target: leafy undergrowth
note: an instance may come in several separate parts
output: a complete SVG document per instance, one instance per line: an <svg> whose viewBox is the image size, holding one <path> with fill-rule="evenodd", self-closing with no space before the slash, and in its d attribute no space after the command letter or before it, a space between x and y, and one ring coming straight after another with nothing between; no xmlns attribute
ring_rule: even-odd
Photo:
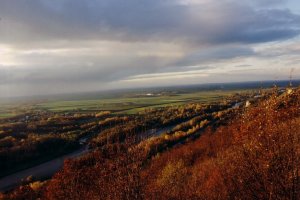
<svg viewBox="0 0 300 200"><path fill-rule="evenodd" d="M146 184L146 193L148 199L300 199L300 179L299 175L300 165L300 96L298 91L293 94L279 97L273 96L256 107L251 108L240 115L229 126L219 128L216 132L208 131L198 140L193 143L172 150L158 157L152 161L150 167L144 172Z"/></svg>
<svg viewBox="0 0 300 200"><path fill-rule="evenodd" d="M9 194L1 196L10 199L134 199L245 199L300 199L300 89L279 96L276 92L267 99L262 101L243 110L231 120L229 124L221 126L216 129L209 126L204 130L199 138L174 147L168 150L151 153L151 157L138 145L127 143L107 145L105 148L99 149L79 159L67 161L62 170L46 183L39 183L23 186Z"/></svg>

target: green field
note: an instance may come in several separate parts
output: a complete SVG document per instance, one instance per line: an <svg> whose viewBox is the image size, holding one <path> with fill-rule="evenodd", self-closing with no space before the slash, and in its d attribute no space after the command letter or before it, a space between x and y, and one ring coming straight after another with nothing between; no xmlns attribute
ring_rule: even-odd
<svg viewBox="0 0 300 200"><path fill-rule="evenodd" d="M5 112L4 113L0 113L0 118L7 118L16 116L17 114Z"/></svg>
<svg viewBox="0 0 300 200"><path fill-rule="evenodd" d="M143 110L146 108L153 108L169 106L178 105L191 102L199 102L206 103L219 100L232 94L240 91L205 91L203 92L189 93L185 94L181 94L169 96L145 97L127 97L111 98L95 100L89 100L67 101L58 101L41 103L36 105L36 108L49 110L55 112L69 112L102 111L106 111L108 110L117 113L130 114L134 114Z"/></svg>
<svg viewBox="0 0 300 200"><path fill-rule="evenodd" d="M18 114L15 112L15 108L10 105L6 105L6 104L4 105L0 105L0 119L2 118L6 118L15 116Z"/></svg>
<svg viewBox="0 0 300 200"><path fill-rule="evenodd" d="M150 97L125 97L105 98L86 100L69 100L49 101L45 101L41 103L31 104L30 107L31 110L44 110L61 113L62 112L79 113L92 112L107 111L111 111L116 114L135 114L144 110L148 108L156 108L170 106L181 105L187 103L196 102L205 103L209 103L220 100L231 95L235 93L247 92L249 90L232 90L228 91L206 91L186 93L181 93L174 95L165 95ZM0 118L12 117L16 115L24 113L28 107L28 103L23 105L14 105L6 104L0 105Z"/></svg>

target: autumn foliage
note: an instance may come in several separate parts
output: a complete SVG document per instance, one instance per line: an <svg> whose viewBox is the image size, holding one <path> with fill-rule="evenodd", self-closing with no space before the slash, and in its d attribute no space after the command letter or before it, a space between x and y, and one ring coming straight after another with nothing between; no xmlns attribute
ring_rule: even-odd
<svg viewBox="0 0 300 200"><path fill-rule="evenodd" d="M145 140L138 144L129 140L99 146L86 156L65 162L64 168L52 178L38 194L40 199L179 199L278 199L289 199L293 200L300 199L300 89L288 94L279 95L276 90L268 97L247 108L242 108L234 112L216 113L210 121L225 119L219 123L209 123L190 134L186 133L194 126L199 126L203 118L199 117L188 123L184 123L174 128L174 135L164 135L155 140L162 143L170 141L170 137L175 138L175 132L182 131L186 137L176 137L176 142L172 147L165 145L158 151L152 150L150 156L146 146L154 140ZM32 194L28 191L26 195Z"/></svg>

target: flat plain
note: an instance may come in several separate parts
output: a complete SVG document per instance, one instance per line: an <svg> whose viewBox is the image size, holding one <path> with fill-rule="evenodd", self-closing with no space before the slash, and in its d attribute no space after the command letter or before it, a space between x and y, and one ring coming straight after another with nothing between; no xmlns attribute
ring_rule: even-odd
<svg viewBox="0 0 300 200"><path fill-rule="evenodd" d="M188 103L210 103L221 100L233 94L249 92L251 90L242 89L238 90L223 90L201 91L189 92L163 93L139 94L123 95L116 97L100 97L90 96L92 97L87 96L83 99L75 100L45 100L41 102L11 103L0 103L0 118L8 118L27 113L27 112L40 110L61 113L84 113L104 111L110 111L115 114L136 114L146 109L167 107L168 106L173 106L182 105Z"/></svg>

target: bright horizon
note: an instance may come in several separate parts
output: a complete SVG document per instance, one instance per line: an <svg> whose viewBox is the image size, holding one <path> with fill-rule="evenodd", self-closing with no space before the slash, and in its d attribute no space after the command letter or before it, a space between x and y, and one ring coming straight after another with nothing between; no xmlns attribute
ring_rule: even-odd
<svg viewBox="0 0 300 200"><path fill-rule="evenodd" d="M115 89L195 84L275 80L288 80L292 69L293 79L300 79L300 52L300 3L296 0L285 1L281 0L246 0L242 1L232 0L221 1L213 0L163 0L143 1L131 0L126 1L118 0L42 0L38 1L10 0L0 0L0 93L1 97L23 96L108 90Z"/></svg>

